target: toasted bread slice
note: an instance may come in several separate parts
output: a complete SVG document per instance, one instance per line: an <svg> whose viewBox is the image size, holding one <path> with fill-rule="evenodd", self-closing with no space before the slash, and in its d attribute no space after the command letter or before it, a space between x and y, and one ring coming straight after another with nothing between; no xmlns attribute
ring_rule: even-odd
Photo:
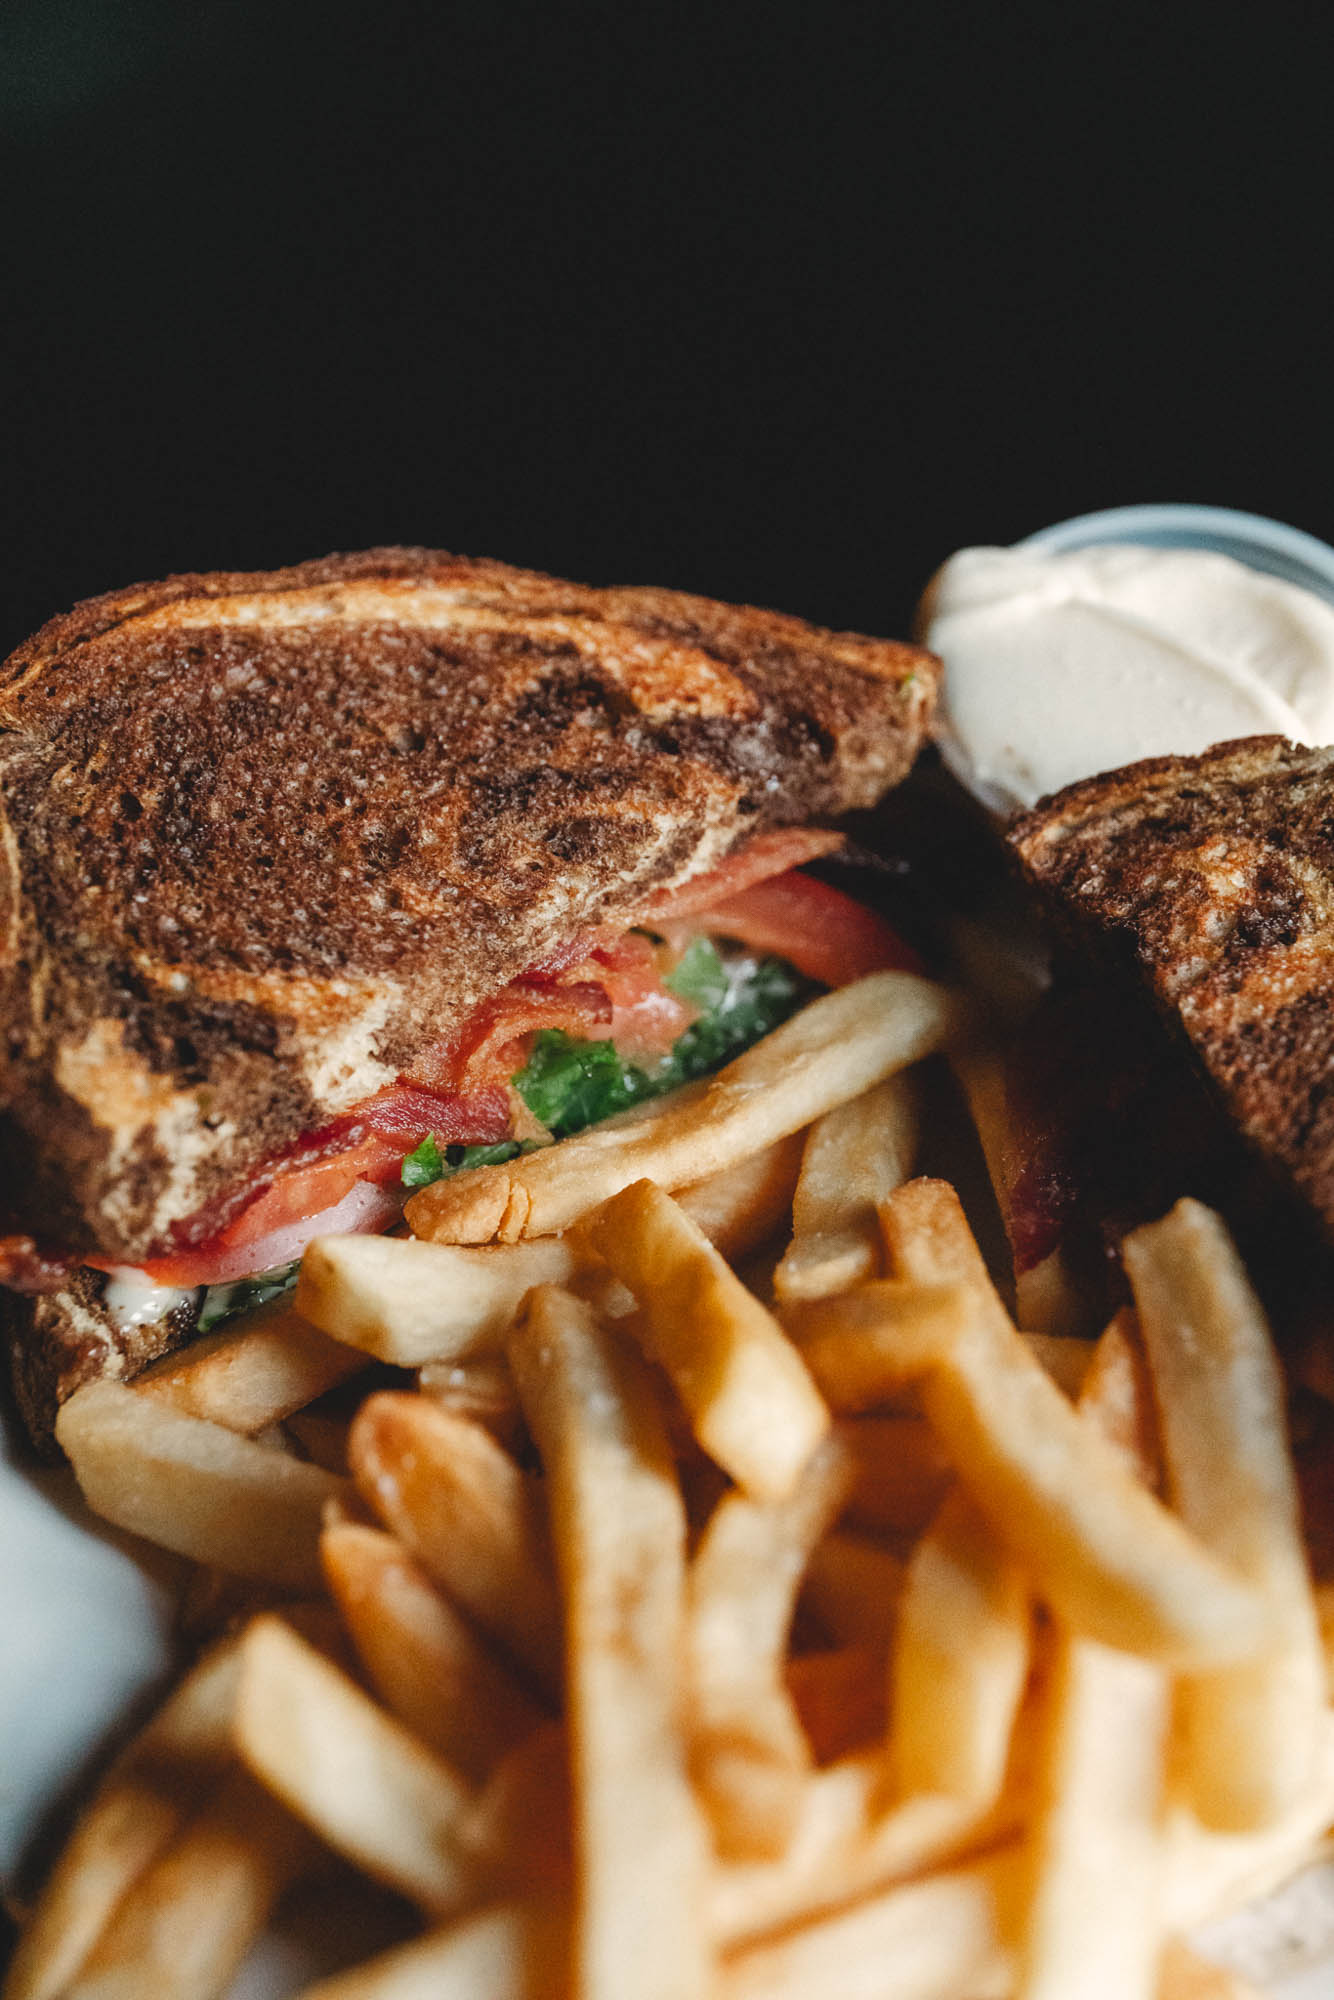
<svg viewBox="0 0 1334 2000"><path fill-rule="evenodd" d="M1137 963L1164 1014L1178 1026L1236 1128L1273 1170L1307 1202L1327 1236L1334 1239L1334 749L1299 749L1280 737L1260 736L1219 744L1200 756L1150 760L1068 787L1013 824L1008 835L1029 876L1084 944L1097 935L1114 957Z"/></svg>
<svg viewBox="0 0 1334 2000"><path fill-rule="evenodd" d="M45 627L0 670L0 1168L20 1226L59 1244L132 1263L276 1150L385 1085L483 998L587 924L628 924L650 893L709 869L753 833L869 805L910 766L931 716L938 664L915 648L819 630L795 619L653 589L589 589L489 562L412 549L382 549L271 573L184 576L95 599Z"/></svg>

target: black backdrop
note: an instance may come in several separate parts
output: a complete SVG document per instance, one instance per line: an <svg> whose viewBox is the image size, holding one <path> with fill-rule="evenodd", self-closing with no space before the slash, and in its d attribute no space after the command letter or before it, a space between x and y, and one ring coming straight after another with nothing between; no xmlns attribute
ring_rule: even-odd
<svg viewBox="0 0 1334 2000"><path fill-rule="evenodd" d="M3 191L0 647L83 594L174 569L266 565L375 541L411 540L504 557L593 581L656 581L783 606L835 624L901 631L928 570L958 543L1007 540L1071 512L1140 499L1196 499L1256 508L1334 537L1329 316L1331 12L1326 4L1142 8L971 6L474 7L228 0L8 0L0 12Z"/></svg>

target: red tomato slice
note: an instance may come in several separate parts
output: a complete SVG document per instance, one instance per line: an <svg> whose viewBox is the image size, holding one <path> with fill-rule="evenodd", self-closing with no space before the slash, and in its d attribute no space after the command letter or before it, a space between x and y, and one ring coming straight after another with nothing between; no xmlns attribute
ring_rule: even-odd
<svg viewBox="0 0 1334 2000"><path fill-rule="evenodd" d="M644 1062L666 1055L696 1017L696 1011L664 985L661 948L639 933L629 933L613 944L598 947L587 966L588 976L596 978L611 1001L612 1011L609 1033L621 1053L631 1060Z"/></svg>
<svg viewBox="0 0 1334 2000"><path fill-rule="evenodd" d="M658 892L646 907L643 920L646 924L655 919L675 923L685 917L710 910L763 880L789 872L842 847L845 839L840 833L812 828L787 828L759 835L731 855L715 869L672 890Z"/></svg>
<svg viewBox="0 0 1334 2000"><path fill-rule="evenodd" d="M796 871L759 882L691 918L692 928L732 938L753 950L782 956L800 972L830 988L842 986L875 971L890 969L922 971L920 958L880 916L834 888Z"/></svg>

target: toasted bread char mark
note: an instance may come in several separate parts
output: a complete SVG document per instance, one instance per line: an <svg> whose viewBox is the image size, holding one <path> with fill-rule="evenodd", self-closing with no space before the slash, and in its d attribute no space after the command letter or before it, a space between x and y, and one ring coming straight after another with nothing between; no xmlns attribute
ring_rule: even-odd
<svg viewBox="0 0 1334 2000"><path fill-rule="evenodd" d="M387 548L269 573L179 577L95 600L52 622L0 669L0 931L12 939L0 975L0 1168L24 1193L25 1220L41 1233L132 1262L266 1158L390 1080L490 994L585 926L629 924L651 896L710 870L753 834L869 806L908 769L930 723L939 663L913 647L821 631L796 619L653 589L599 590L440 552ZM84 1044L93 1023L119 1024L124 1061L164 1086L160 1102L116 1073L114 1090L71 1089L91 1059Z"/></svg>
<svg viewBox="0 0 1334 2000"><path fill-rule="evenodd" d="M1280 737L1254 737L1216 746L1199 757L1155 759L1069 787L1017 822L1009 835L1031 877L1078 927L1092 926L1137 962L1164 1012L1178 1024L1242 1134L1306 1197L1327 1231L1334 1236L1334 749L1299 749Z"/></svg>
<svg viewBox="0 0 1334 2000"><path fill-rule="evenodd" d="M328 590L294 592L280 598L227 598L189 601L140 617L141 629L210 630L231 626L262 626L268 630L317 626L331 621L348 626L369 625L388 618L399 628L515 636L554 653L573 651L609 671L646 716L688 713L714 717L743 715L754 705L744 685L701 648L646 635L614 618L528 617L471 602L458 590L356 585L339 592Z"/></svg>

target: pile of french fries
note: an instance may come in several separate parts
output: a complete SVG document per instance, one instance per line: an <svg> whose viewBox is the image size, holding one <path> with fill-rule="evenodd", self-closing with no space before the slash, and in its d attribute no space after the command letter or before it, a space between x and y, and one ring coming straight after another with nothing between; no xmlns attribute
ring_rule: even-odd
<svg viewBox="0 0 1334 2000"><path fill-rule="evenodd" d="M286 1890L353 1870L401 1898L404 1943L306 1990L305 2000L989 2000L1238 2000L1241 1984L1191 1953L1188 1934L1316 1857L1334 1817L1334 1715L1328 1703L1329 1603L1311 1581L1286 1418L1287 1389L1263 1312L1219 1218L1188 1200L1124 1244L1133 1300L1094 1341L1013 1321L952 1185L914 1175L923 1102L914 1065L944 1049L974 1084L982 1070L958 996L904 973L877 975L820 999L710 1081L539 1153L422 1190L407 1206L411 1237L324 1239L307 1252L295 1301L203 1339L132 1384L96 1383L66 1404L58 1432L89 1502L104 1517L194 1561L220 1631L88 1803L23 1933L5 2000L221 1996Z"/></svg>

